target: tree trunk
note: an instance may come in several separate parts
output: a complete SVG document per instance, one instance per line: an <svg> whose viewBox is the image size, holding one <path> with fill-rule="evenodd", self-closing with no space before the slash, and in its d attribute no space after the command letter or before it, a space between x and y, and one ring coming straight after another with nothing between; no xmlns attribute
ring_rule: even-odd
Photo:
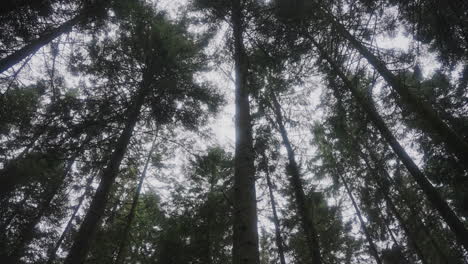
<svg viewBox="0 0 468 264"><path fill-rule="evenodd" d="M397 219L406 235L410 243L414 248L416 253L423 264L428 264L427 260L424 255L415 238L415 235L411 231L406 222L398 211L395 205L389 195L388 189L383 186L382 181L388 183L386 180L381 179L376 175L377 171L370 164L366 157L362 155L362 159L363 159L369 171L373 177L377 185L379 190L383 195L385 201L390 210ZM386 169L380 168L379 170L383 172L387 173Z"/></svg>
<svg viewBox="0 0 468 264"><path fill-rule="evenodd" d="M462 222L440 195L436 188L428 180L404 149L399 143L375 109L373 105L360 92L350 80L345 75L337 65L313 38L310 38L322 56L330 65L334 73L338 75L367 114L376 128L377 128L399 158L403 163L414 179L423 191L431 204L438 212L456 236L459 243L464 246L465 249L468 250L468 231Z"/></svg>
<svg viewBox="0 0 468 264"><path fill-rule="evenodd" d="M255 173L253 144L249 97L249 90L247 86L248 63L243 42L243 31L242 14L240 0L233 0L232 5L231 20L233 28L234 44L235 76L235 94L236 116L235 120L236 132L235 160L234 173L234 197L233 201L234 205L233 222L233 264L259 264L259 246L257 224L257 212L255 182Z"/></svg>
<svg viewBox="0 0 468 264"><path fill-rule="evenodd" d="M290 181L294 192L298 210L301 220L302 227L305 233L306 239L312 258L312 264L322 264L322 257L320 251L319 240L317 232L315 228L315 224L313 221L313 215L314 209L312 203L307 203L307 199L304 190L299 168L296 162L294 151L291 144L285 127L283 122L283 118L280 105L273 91L271 97L273 104L273 108L276 118L276 122L283 141L283 143L287 151L288 159L289 162L287 170L290 177Z"/></svg>
<svg viewBox="0 0 468 264"><path fill-rule="evenodd" d="M380 188L384 193L384 198L391 211L397 219L405 233L410 243L413 247L416 253L423 264L427 264L429 263L425 257L415 238L414 234L411 231L406 222L398 211L395 205L389 196L389 194Z"/></svg>
<svg viewBox="0 0 468 264"><path fill-rule="evenodd" d="M95 178L96 174L95 172L91 177L87 180L84 193L79 197L78 203L75 207L71 216L66 226L61 235L55 244L54 248L49 251L47 264L53 264L54 261L56 257L56 254L66 236L72 227L73 223L74 220L84 201L91 191L91 186Z"/></svg>
<svg viewBox="0 0 468 264"><path fill-rule="evenodd" d="M395 185L393 179L382 165L378 159L373 151L367 146L365 146L373 163L378 165L378 170L383 173L384 179L374 178L382 192L384 193L384 199L392 204L393 210L391 209L397 218L405 232L415 248L415 251L417 251L416 244L418 240L416 234L413 232L411 227L408 223L408 221L402 222L404 221L400 214L398 213L397 208L390 198L388 191L385 191L381 182L387 182L391 183ZM403 202L407 204L409 208L410 216L414 219L421 219L414 224L415 225L424 232L424 233L429 239L431 243L442 259L444 263L448 264L450 262L447 256L443 251L440 246L434 238L428 228L423 222L421 218L425 216L418 216L420 215L416 212L420 211L407 199L403 197ZM364 153L361 152L361 156L369 170L373 169L372 168ZM422 251L421 249L418 250L422 253L417 253L423 263L424 263ZM398 218L397 213L399 216Z"/></svg>
<svg viewBox="0 0 468 264"><path fill-rule="evenodd" d="M20 260L25 254L26 249L30 242L34 239L36 226L38 225L45 213L47 213L54 198L59 191L65 179L69 174L71 170L74 163L76 156L74 159L69 162L66 167L63 174L59 180L59 182L52 183L53 185L49 190L45 190L46 193L43 201L39 205L36 210L36 212L21 230L19 235L15 246L12 252L6 258L5 263L20 263Z"/></svg>
<svg viewBox="0 0 468 264"><path fill-rule="evenodd" d="M384 191L382 186L379 180L376 176L375 172L370 165L365 154L360 148L360 142L357 137L349 133L348 132L348 127L346 123L345 117L346 111L343 106L341 97L339 92L334 83L332 83L333 92L336 99L337 99L337 103L339 114L341 124L346 138L350 138L353 143L357 146L356 150L357 149L361 157L364 161L366 165L368 170L374 177L374 179L378 184L381 191ZM388 224L385 223L385 225L395 245L397 245L399 249L400 247ZM423 264L427 264L422 256L419 249L415 243L415 248L419 256L422 260ZM410 241L416 241L412 240L413 236L411 238L407 232L407 234L408 238L410 238ZM408 263L408 260L405 261ZM382 217L383 219L383 214Z"/></svg>
<svg viewBox="0 0 468 264"><path fill-rule="evenodd" d="M340 172L339 175L349 197L350 198L357 215L360 222L361 227L364 233L369 244L371 253L374 258L378 264L382 264L382 261L379 255L379 253L376 246L366 225L363 219L359 208L347 183L344 177Z"/></svg>
<svg viewBox="0 0 468 264"><path fill-rule="evenodd" d="M270 176L267 159L265 153L263 153L263 159L265 163L266 168L265 169L267 184L269 192L270 200L271 205L273 214L273 220L275 228L275 240L280 260L280 264L286 264L284 253L283 239L282 239L280 227L280 222L277 214L275 198L274 199L273 187Z"/></svg>
<svg viewBox="0 0 468 264"><path fill-rule="evenodd" d="M137 207L140 195L143 185L151 160L151 158L156 147L156 142L157 138L156 135L153 141L144 166L137 188L134 194L134 196L126 224L122 233L121 239L119 243L118 251L116 259L114 263L119 264L123 263L126 256L127 238L130 231L133 220L135 218L136 212Z"/></svg>
<svg viewBox="0 0 468 264"><path fill-rule="evenodd" d="M321 8L326 17L330 20L331 23L345 39L347 39L355 49L359 51L362 56L375 68L386 81L400 96L402 100L411 110L415 112L431 127L428 132L434 138L445 143L449 151L453 153L459 160L460 164L464 165L467 170L468 168L468 143L455 131L444 122L430 104L419 98L410 91L408 86L406 85L400 80L388 69L383 61L378 58L347 30L332 14Z"/></svg>
<svg viewBox="0 0 468 264"><path fill-rule="evenodd" d="M394 247L397 247L402 256L405 253L401 250L402 248L396 238L393 231L392 231L390 226L389 225L385 220L384 222L385 228L386 228L389 235L392 241L393 241ZM380 214L380 218L381 216L383 220L386 217L382 214ZM409 260L405 258L405 263L410 263L410 261Z"/></svg>
<svg viewBox="0 0 468 264"><path fill-rule="evenodd" d="M56 38L63 34L70 32L75 25L76 25L86 17L85 11L78 15L54 29L49 32L45 33L41 36L25 46L4 58L0 60L0 73L2 73L23 60L24 59L33 54Z"/></svg>
<svg viewBox="0 0 468 264"><path fill-rule="evenodd" d="M73 244L66 258L64 263L69 264L82 264L86 259L91 243L98 228L99 223L103 216L111 188L114 183L118 173L120 165L123 159L133 133L134 128L138 120L145 98L150 91L149 84L146 83L144 75L143 81L131 107L129 110L125 126L117 142L114 150L107 165L102 174L100 183L84 219L76 236Z"/></svg>

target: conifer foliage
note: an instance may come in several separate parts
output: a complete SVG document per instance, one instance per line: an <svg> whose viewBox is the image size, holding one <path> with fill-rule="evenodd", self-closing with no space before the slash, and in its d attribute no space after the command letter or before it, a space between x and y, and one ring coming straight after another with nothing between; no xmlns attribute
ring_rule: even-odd
<svg viewBox="0 0 468 264"><path fill-rule="evenodd" d="M7 0L0 3L0 201L0 264L86 264L101 263L124 264L302 264L375 263L468 264L468 5L462 0L437 1L433 0L346 0L330 1L308 0L39 0Z"/></svg>

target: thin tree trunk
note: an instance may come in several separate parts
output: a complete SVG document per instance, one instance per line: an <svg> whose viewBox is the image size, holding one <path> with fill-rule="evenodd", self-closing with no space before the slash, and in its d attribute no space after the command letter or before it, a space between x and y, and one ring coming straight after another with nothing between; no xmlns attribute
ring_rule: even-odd
<svg viewBox="0 0 468 264"><path fill-rule="evenodd" d="M85 12L83 12L78 15L54 29L47 33L45 33L41 36L17 51L0 60L0 73L2 73L23 60L30 55L33 54L56 38L62 35L71 31L73 27L83 20L86 16Z"/></svg>
<svg viewBox="0 0 468 264"><path fill-rule="evenodd" d="M345 133L345 137L347 137L357 144L357 148L361 157L365 162L367 168L374 177L374 179L380 187L382 191L384 191L382 186L379 180L375 176L375 172L369 164L366 156L360 148L360 143L356 136L352 135L353 134L348 133L348 127L344 118L346 112L343 106L341 97L338 90L336 89L336 85L332 82L334 96L337 100L339 114L342 128ZM397 241L394 236L389 226L385 224L390 235L395 245L399 246ZM426 264L425 260L420 252L418 245L415 243L415 248L420 258L424 264ZM416 242L415 241L413 236L410 237L411 234L407 233L408 238L412 241Z"/></svg>
<svg viewBox="0 0 468 264"><path fill-rule="evenodd" d="M344 38L348 40L355 49L359 51L364 58L375 68L386 81L400 96L402 100L410 109L418 114L427 124L431 126L429 135L445 143L449 151L456 155L460 163L461 164L468 168L468 143L455 131L446 124L440 117L437 112L433 109L431 105L419 98L410 91L408 86L406 85L400 80L388 69L383 61L378 58L345 28L340 22L336 20L334 16L322 8L321 8L323 12L333 25Z"/></svg>
<svg viewBox="0 0 468 264"><path fill-rule="evenodd" d="M400 249L401 249L400 243L397 240L387 221L384 221L384 224L390 237L394 244L394 245ZM380 218L381 216L384 220L385 219L383 215L381 213ZM407 261L408 263L408 260Z"/></svg>
<svg viewBox="0 0 468 264"><path fill-rule="evenodd" d="M92 138L92 137L88 135L82 144L82 148L78 149L76 153L70 159L65 168L60 181L56 183L48 193L46 197L36 210L37 212L35 216L30 220L22 230L19 236L18 242L16 247L9 258L11 263L17 263L24 254L26 247L34 238L34 231L36 227L39 223L46 212L50 209L51 203L63 185L67 177L70 173L75 162L82 150Z"/></svg>
<svg viewBox="0 0 468 264"><path fill-rule="evenodd" d="M55 244L54 248L49 252L47 264L52 264L56 258L56 254L66 236L72 227L74 221L76 216L80 209L85 199L89 194L91 191L91 186L95 178L96 174L95 172L87 181L84 192L80 197L78 201L78 203L75 207L71 216L66 226L61 235Z"/></svg>
<svg viewBox="0 0 468 264"><path fill-rule="evenodd" d="M205 230L206 234L206 250L205 263L208 264L212 264L213 260L212 246L211 235L212 217L208 217L208 219L206 219L207 223L206 225L207 229Z"/></svg>
<svg viewBox="0 0 468 264"><path fill-rule="evenodd" d="M289 139L284 123L280 105L273 91L271 94L271 99L273 103L273 108L276 118L276 122L283 141L283 143L287 151L288 159L289 162L287 170L290 176L289 178L294 192L298 210L301 220L302 227L305 233L306 239L312 258L312 264L322 264L322 258L319 243L319 238L313 220L314 207L312 203L307 203L307 199L304 190L299 168L296 162L295 154Z"/></svg>
<svg viewBox="0 0 468 264"><path fill-rule="evenodd" d="M376 246L366 225L362 217L361 212L346 181L344 177L341 173L338 173L349 197L350 198L357 215L360 222L361 227L364 233L369 244L370 250L372 255L378 264L382 264L382 261L379 255L379 253Z"/></svg>
<svg viewBox="0 0 468 264"><path fill-rule="evenodd" d="M401 257L405 264L408 264L415 263L410 253L406 253L403 249L399 242L397 240L394 234L389 225L385 220L384 223L384 224L390 237L394 244L394 247L396 247ZM383 257L383 260L385 264L385 257ZM381 216L384 220L384 216L382 215Z"/></svg>
<svg viewBox="0 0 468 264"><path fill-rule="evenodd" d="M404 149L399 143L375 109L373 105L364 97L356 87L345 75L337 65L313 38L310 38L322 56L330 65L335 74L339 76L369 117L374 125L392 148L393 150L403 163L414 179L423 191L431 204L439 213L455 235L459 243L464 246L465 249L468 250L468 231L462 222L440 195L436 188L428 180Z"/></svg>
<svg viewBox="0 0 468 264"><path fill-rule="evenodd" d="M406 222L398 211L395 205L389 195L388 190L383 186L382 181L377 175L376 169L372 167L367 159L362 155L361 155L369 171L373 176L374 180L376 183L380 192L382 193L385 201L390 210L397 219L406 235L410 243L414 248L416 253L423 264L427 264L428 262L424 255L415 238L415 236L411 230L408 226ZM383 168L380 168L380 171L384 171L387 173ZM383 181L386 182L388 181Z"/></svg>
<svg viewBox="0 0 468 264"><path fill-rule="evenodd" d="M234 47L235 73L235 94L236 116L235 120L236 132L235 160L234 173L234 197L233 201L234 205L233 220L233 264L259 264L259 246L257 224L257 212L255 182L255 173L253 143L249 96L249 90L247 86L248 63L243 42L243 27L241 5L241 0L232 0L231 22L233 27Z"/></svg>
<svg viewBox="0 0 468 264"><path fill-rule="evenodd" d="M116 259L114 263L119 264L123 263L126 256L127 238L130 231L133 220L135 218L136 212L137 207L140 195L143 185L151 160L151 158L156 147L156 142L157 138L156 135L153 141L144 166L137 188L134 194L134 196L130 210L129 214L127 217L127 221L122 234L119 244L118 251Z"/></svg>
<svg viewBox="0 0 468 264"><path fill-rule="evenodd" d="M145 98L150 91L150 86L146 83L145 76L143 76L143 81L139 90L129 111L125 126L117 142L114 150L107 165L102 174L100 183L84 219L76 236L73 244L66 258L64 263L69 264L82 264L86 258L92 241L98 228L99 223L103 216L110 192L119 171L119 168L127 149L140 113Z"/></svg>
<svg viewBox="0 0 468 264"><path fill-rule="evenodd" d="M397 219L400 224L400 225L406 234L409 241L412 245L416 253L423 264L427 264L429 263L418 244L413 233L409 227L408 228L407 222L406 222L398 211L395 205L389 196L389 194L381 188L381 189L384 193L384 198L391 211Z"/></svg>
<svg viewBox="0 0 468 264"><path fill-rule="evenodd" d="M433 246L445 263L450 263L448 258L434 238L426 225L425 225L417 212L421 211L415 207L414 204L409 201L403 197L403 202L408 205L410 214L413 219L420 219L420 221L416 221L416 226L423 231L430 241ZM390 182L394 185L396 184L385 168L380 164L378 159L373 152L367 145L365 147L369 153L371 159L374 164L379 164L380 169L385 179L375 179L383 192L383 187L380 181L384 181ZM368 168L372 168L364 153L361 152L361 156L366 164ZM411 236L415 244L418 240L413 232L410 233L414 234ZM406 222L406 228L408 231L412 230L407 221ZM386 192L387 200L391 200L388 191ZM394 212L397 212L397 207L393 203ZM406 232L407 236L411 235ZM402 222L399 220L400 224Z"/></svg>
<svg viewBox="0 0 468 264"><path fill-rule="evenodd" d="M280 260L280 264L286 264L284 253L283 239L282 239L280 227L280 222L277 214L275 198L274 199L273 187L270 176L267 159L265 153L263 153L263 159L265 163L266 166L265 171L267 183L273 215L273 220L275 228L275 240Z"/></svg>
<svg viewBox="0 0 468 264"><path fill-rule="evenodd" d="M49 211L50 206L54 198L59 191L65 179L69 174L71 170L74 163L75 159L72 159L67 165L65 169L63 174L59 180L59 182L53 183L55 185L49 190L45 190L46 195L43 201L41 202L36 210L36 213L32 217L21 230L19 236L18 236L16 245L10 254L6 258L5 263L19 263L21 258L25 255L26 249L30 242L34 239L36 226L38 225L45 213Z"/></svg>

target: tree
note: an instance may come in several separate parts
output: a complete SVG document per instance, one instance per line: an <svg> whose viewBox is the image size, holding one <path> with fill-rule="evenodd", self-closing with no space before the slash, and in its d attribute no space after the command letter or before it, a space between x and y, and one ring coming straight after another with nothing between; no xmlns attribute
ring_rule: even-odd
<svg viewBox="0 0 468 264"><path fill-rule="evenodd" d="M93 5L89 5L84 1L84 7L79 11L77 15L57 27L50 29L48 29L35 39L31 41L18 50L17 50L0 60L0 73L4 72L28 57L34 55L39 49L52 42L53 40L62 35L68 33L76 26L81 23L85 24L105 14L105 7L106 1L96 1L97 4ZM27 3L26 6L31 5ZM21 13L21 10L17 11Z"/></svg>
<svg viewBox="0 0 468 264"><path fill-rule="evenodd" d="M129 62L133 62L133 67L141 67L141 72L136 73L141 75L141 79L132 98L130 106L127 110L125 124L105 169L102 172L101 181L95 195L67 257L64 263L80 263L84 261L89 250L90 244L102 217L111 188L117 176L120 164L124 157L135 127L139 119L142 107L151 95L150 105L156 116L155 120L159 125L170 122L172 118L177 118L189 126L194 126L202 97L213 112L219 102L219 98L210 94L208 90L193 83L193 73L200 64L191 58L196 47L179 32L184 29L170 25L163 17L151 13L151 9L145 11L145 5L136 7L134 13L130 13L130 17L136 20L133 25L125 25L136 30L135 35L123 36L122 41L129 41L125 44L135 43L140 44L129 51L134 53L123 59ZM182 104L187 103L189 109L179 108L175 102L179 98L186 99L185 103L179 99ZM196 105L190 104L191 96L195 96L200 99ZM105 68L103 74L120 74L112 69L107 73ZM124 53L129 46L123 46Z"/></svg>
<svg viewBox="0 0 468 264"><path fill-rule="evenodd" d="M228 14L232 29L233 55L234 64L235 84L235 99L236 111L235 120L236 134L235 157L234 186L234 194L233 201L234 205L233 254L233 263L238 264L259 263L256 196L255 185L255 168L254 163L255 157L253 147L253 140L249 96L252 91L249 82L249 64L244 41L244 34L247 24L245 7L249 1L233 0L235 1L194 1L198 8L208 10L217 20L225 19Z"/></svg>

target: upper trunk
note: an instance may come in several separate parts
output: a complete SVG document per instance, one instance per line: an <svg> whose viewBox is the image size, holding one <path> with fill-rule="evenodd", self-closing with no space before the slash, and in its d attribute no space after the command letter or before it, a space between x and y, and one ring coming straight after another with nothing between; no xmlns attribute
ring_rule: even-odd
<svg viewBox="0 0 468 264"><path fill-rule="evenodd" d="M273 192L273 187L270 176L267 159L265 153L263 153L263 158L265 163L266 169L265 169L267 184L269 192L270 201L272 209L273 215L273 220L275 228L275 240L281 264L286 264L284 253L283 239L282 238L281 234L279 218L278 217L276 208L276 204Z"/></svg>
<svg viewBox="0 0 468 264"><path fill-rule="evenodd" d="M322 264L322 257L320 251L319 240L313 219L314 208L312 203L307 203L307 199L304 190L299 168L296 161L294 151L291 144L285 127L283 122L283 118L280 105L273 91L271 97L273 104L273 110L275 114L277 123L285 148L286 148L289 162L287 170L290 177L290 181L294 192L297 205L298 212L300 216L302 228L305 234L307 243L312 257L312 264Z"/></svg>
<svg viewBox="0 0 468 264"><path fill-rule="evenodd" d="M156 146L156 137L155 137L147 157L138 185L136 189L130 210L122 235L120 239L117 256L114 263L117 264L123 263L126 255L127 238L130 231L133 220L135 218L136 212L137 207L140 195L147 172L154 150Z"/></svg>
<svg viewBox="0 0 468 264"><path fill-rule="evenodd" d="M45 33L37 39L31 41L29 44L0 60L0 73L2 73L20 62L24 59L32 55L44 46L48 44L53 40L63 34L70 32L74 26L87 17L84 11L78 15L54 29L49 32Z"/></svg>
<svg viewBox="0 0 468 264"><path fill-rule="evenodd" d="M468 231L464 225L458 217L452 210L433 185L428 180L394 136L369 100L363 96L355 86L346 76L337 65L318 43L312 38L310 38L322 56L330 65L334 73L337 74L367 114L371 121L391 147L395 153L401 160L416 182L424 192L427 198L432 205L439 213L456 236L459 243L464 246L465 249L468 250Z"/></svg>
<svg viewBox="0 0 468 264"><path fill-rule="evenodd" d="M380 165L376 168L372 167L366 157L362 154L361 156L374 178L374 180L377 184L379 190L383 195L385 201L390 210L396 218L400 224L407 237L409 242L413 247L416 253L423 264L429 263L422 250L418 243L417 244L418 240L410 227L398 210L396 206L392 200L389 193L388 188L384 188L384 182L389 184L388 180L391 178L387 171ZM444 253L440 251L437 245L435 245L436 249L443 260L443 262L447 264L449 263ZM378 171L379 172L386 176L383 178L379 177ZM371 157L374 161L374 163L378 164L372 154ZM424 224L421 222L421 228L425 228Z"/></svg>
<svg viewBox="0 0 468 264"><path fill-rule="evenodd" d="M441 141L446 144L449 151L456 155L460 163L468 169L468 143L455 131L446 124L432 106L411 92L408 86L391 72L383 61L378 58L345 28L341 23L336 20L334 16L322 8L322 10L325 15L342 36L349 41L354 48L358 50L363 57L375 68L386 81L399 95L401 99L408 107L410 109L418 114L430 127L427 132L437 141Z"/></svg>
<svg viewBox="0 0 468 264"><path fill-rule="evenodd" d="M249 97L249 90L247 86L247 59L243 42L243 31L242 14L240 0L233 0L232 5L231 20L233 28L234 41L235 79L235 94L236 116L235 120L236 130L235 162L234 173L234 194L233 233L233 264L259 264L259 255L257 221L257 212L255 182L255 175L254 156L252 134Z"/></svg>
<svg viewBox="0 0 468 264"><path fill-rule="evenodd" d="M88 253L91 242L97 230L99 223L103 216L111 188L114 183L118 173L120 165L123 159L133 133L134 128L137 122L145 98L150 91L149 84L145 83L145 76L143 82L129 111L124 129L117 142L114 150L107 165L102 174L100 183L84 219L76 236L73 244L65 261L66 264L80 264L84 262Z"/></svg>
<svg viewBox="0 0 468 264"><path fill-rule="evenodd" d="M343 175L342 176L340 171L340 175L339 176L344 185L344 186L349 197L350 198L357 215L360 222L362 228L365 234L367 240L369 244L371 253L374 258L378 264L382 264L382 261L379 255L379 253L376 246L366 225L363 219L359 208L347 183Z"/></svg>

